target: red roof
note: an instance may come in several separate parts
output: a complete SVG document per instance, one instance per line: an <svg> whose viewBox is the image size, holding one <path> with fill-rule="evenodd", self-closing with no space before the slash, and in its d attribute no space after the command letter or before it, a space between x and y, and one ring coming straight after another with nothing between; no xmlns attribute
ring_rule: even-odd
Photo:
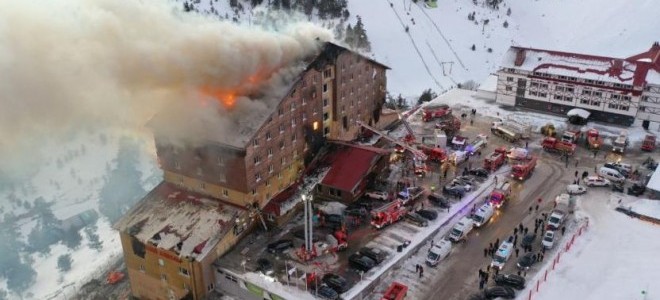
<svg viewBox="0 0 660 300"><path fill-rule="evenodd" d="M363 177L367 175L370 169L377 159L381 154L366 147L359 147L346 145L335 152L330 158L332 162L331 168L322 181L321 184L329 186L343 191L352 192L354 188L359 184Z"/></svg>

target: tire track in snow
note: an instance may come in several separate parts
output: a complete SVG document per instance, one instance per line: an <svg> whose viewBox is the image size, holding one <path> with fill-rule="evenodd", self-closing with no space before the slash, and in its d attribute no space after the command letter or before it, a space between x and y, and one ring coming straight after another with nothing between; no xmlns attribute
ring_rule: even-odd
<svg viewBox="0 0 660 300"><path fill-rule="evenodd" d="M423 56L421 52L417 46L409 31L405 32L408 36L419 57L423 64L428 74L433 80L440 89L445 90L445 89L435 77L431 71L428 65L425 61ZM389 0L387 0L392 10L396 16L400 23L404 29L405 31L405 24L398 13L394 7L392 2Z"/></svg>

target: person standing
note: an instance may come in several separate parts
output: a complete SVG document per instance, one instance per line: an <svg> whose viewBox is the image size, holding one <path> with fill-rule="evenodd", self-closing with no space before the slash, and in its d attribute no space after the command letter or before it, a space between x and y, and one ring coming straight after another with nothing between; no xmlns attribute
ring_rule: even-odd
<svg viewBox="0 0 660 300"><path fill-rule="evenodd" d="M561 232L562 230L562 236L564 236L566 228L564 227L566 226L562 226Z"/></svg>
<svg viewBox="0 0 660 300"><path fill-rule="evenodd" d="M519 248L515 248L515 251L516 257L519 257Z"/></svg>

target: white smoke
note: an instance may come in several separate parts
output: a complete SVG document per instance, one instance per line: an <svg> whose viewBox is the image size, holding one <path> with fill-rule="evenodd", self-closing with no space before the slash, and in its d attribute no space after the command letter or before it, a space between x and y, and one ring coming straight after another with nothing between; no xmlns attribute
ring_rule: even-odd
<svg viewBox="0 0 660 300"><path fill-rule="evenodd" d="M317 52L319 44L316 39L327 41L333 37L330 31L306 22L294 22L277 29L239 25L181 11L179 4L155 1L115 0L36 0L28 1L0 0L0 125L0 173L11 174L26 158L36 156L43 137L58 137L71 129L97 125L143 126L154 113L166 108L177 108L195 115L206 115L212 119L229 115L221 109L194 111L200 107L195 99L200 87L207 86L223 89L232 89L242 85L251 75L262 74L262 82L281 85L264 90L282 89L282 79L291 75L281 69ZM248 107L270 106L251 102L237 105L235 114Z"/></svg>

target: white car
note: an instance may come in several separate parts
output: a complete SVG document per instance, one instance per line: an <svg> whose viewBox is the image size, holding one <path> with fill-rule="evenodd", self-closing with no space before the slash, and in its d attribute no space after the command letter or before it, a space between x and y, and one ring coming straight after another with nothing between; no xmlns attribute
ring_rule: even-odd
<svg viewBox="0 0 660 300"><path fill-rule="evenodd" d="M545 232L545 233L542 240L542 244L545 249L550 249L553 247L554 243L555 232L549 230Z"/></svg>
<svg viewBox="0 0 660 300"><path fill-rule="evenodd" d="M366 196L371 198L373 199L386 200L390 197L389 196L387 192L377 191L372 191L365 193Z"/></svg>
<svg viewBox="0 0 660 300"><path fill-rule="evenodd" d="M610 186L611 182L607 179L599 176L590 176L586 178L585 183L588 187L599 186L606 186L604 187Z"/></svg>
<svg viewBox="0 0 660 300"><path fill-rule="evenodd" d="M574 184L567 186L567 193L570 195L578 195L586 193L587 191L586 187L580 185Z"/></svg>

